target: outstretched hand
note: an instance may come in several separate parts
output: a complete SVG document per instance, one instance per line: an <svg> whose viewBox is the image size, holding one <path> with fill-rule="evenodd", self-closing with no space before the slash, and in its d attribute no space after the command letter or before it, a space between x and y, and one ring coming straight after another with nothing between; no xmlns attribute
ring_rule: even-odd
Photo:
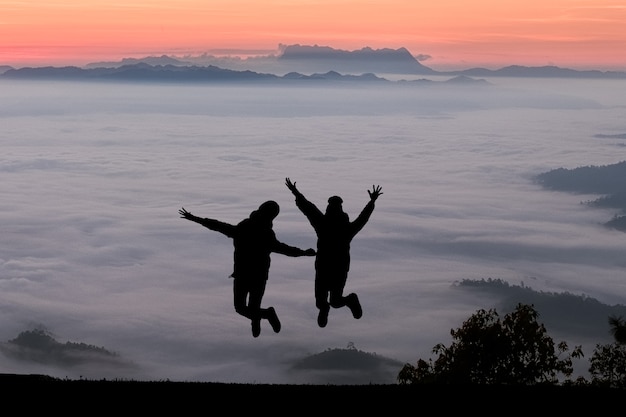
<svg viewBox="0 0 626 417"><path fill-rule="evenodd" d="M379 196L383 194L380 186L373 186L372 191L368 190L368 193L372 201L376 201L376 200Z"/></svg>
<svg viewBox="0 0 626 417"><path fill-rule="evenodd" d="M185 218L186 219L191 220L194 216L183 207L179 211L180 216L181 214L181 218Z"/></svg>
<svg viewBox="0 0 626 417"><path fill-rule="evenodd" d="M286 181L286 185L289 190L294 194L298 192L297 188L296 187L296 183L291 181L287 176Z"/></svg>

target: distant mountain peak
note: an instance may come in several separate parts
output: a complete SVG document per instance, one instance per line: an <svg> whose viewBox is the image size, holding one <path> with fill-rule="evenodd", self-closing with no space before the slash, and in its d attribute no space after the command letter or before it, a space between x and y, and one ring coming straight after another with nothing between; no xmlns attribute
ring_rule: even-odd
<svg viewBox="0 0 626 417"><path fill-rule="evenodd" d="M351 51L336 49L328 46L308 45L295 44L295 45L280 45L281 54L278 56L278 60L284 63L300 63L308 65L313 65L315 70L325 68L341 72L360 73L366 72L379 73L435 74L433 70L423 65L404 47L396 49L387 48L377 49L366 47Z"/></svg>

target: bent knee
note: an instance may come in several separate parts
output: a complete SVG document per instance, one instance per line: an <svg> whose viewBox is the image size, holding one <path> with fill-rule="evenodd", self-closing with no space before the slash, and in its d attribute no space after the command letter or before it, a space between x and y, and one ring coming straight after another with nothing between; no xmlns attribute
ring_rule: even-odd
<svg viewBox="0 0 626 417"><path fill-rule="evenodd" d="M346 304L343 297L332 297L329 299L329 303L331 307L336 308L340 308L346 305Z"/></svg>

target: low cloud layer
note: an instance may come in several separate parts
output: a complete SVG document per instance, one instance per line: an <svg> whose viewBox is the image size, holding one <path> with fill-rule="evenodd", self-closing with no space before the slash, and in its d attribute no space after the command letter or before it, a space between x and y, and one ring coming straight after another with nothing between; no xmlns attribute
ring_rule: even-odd
<svg viewBox="0 0 626 417"><path fill-rule="evenodd" d="M9 341L25 330L43 326L58 339L107 347L138 367L133 369L91 368L77 370L3 358L3 372L45 373L63 377L109 377L229 382L307 382L314 379L288 372L289 364L306 356L352 344L358 349L407 363L429 355L435 343L449 343L449 332L476 310L496 301L485 295L453 290L453 283L466 279L499 278L518 286L522 281L536 290L585 294L607 305L624 304L625 234L602 226L616 212L579 204L599 196L547 190L532 181L534 175L556 168L617 163L624 145L623 98L611 82L540 80L491 80L495 85L473 88L444 86L379 89L334 89L144 85L3 82L0 172L2 176L0 263L0 341ZM317 328L313 291L313 259L273 256L264 306L275 305L284 327L278 335L264 322L260 338L252 338L249 321L235 313L232 302L232 242L226 237L179 218L178 209L184 207L194 214L236 223L269 198L282 206L274 228L281 241L305 248L315 246L315 235L283 183L289 176L309 199L323 207L329 195L342 195L345 210L354 218L366 203L372 184L381 184L383 193L369 222L352 244L352 265L346 291L360 294L364 316L355 321L347 309L331 310L327 328Z"/></svg>

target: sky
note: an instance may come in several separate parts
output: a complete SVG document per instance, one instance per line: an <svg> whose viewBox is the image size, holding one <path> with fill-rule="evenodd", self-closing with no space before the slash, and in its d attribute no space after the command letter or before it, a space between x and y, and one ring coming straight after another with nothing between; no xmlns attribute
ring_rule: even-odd
<svg viewBox="0 0 626 417"><path fill-rule="evenodd" d="M0 79L0 174L0 348L26 330L44 327L62 344L67 341L105 347L138 367L62 366L0 355L0 372L48 374L62 378L118 378L222 382L329 383L328 375L292 374L288 366L299 358L352 344L357 348L405 363L429 358L436 343L451 344L450 329L458 328L476 309L494 307L498 298L484 293L467 293L452 286L460 280L493 278L543 291L589 296L603 305L626 304L625 266L626 234L603 226L618 210L592 208L580 203L600 197L545 190L531 181L534 175L554 169L614 164L625 159L624 80L504 79L493 77L488 84L460 85L447 83L333 87L188 84L57 82ZM179 217L181 206L199 216L237 223L268 198L279 202L281 210L273 225L280 240L302 248L315 247L315 234L284 184L289 176L305 196L322 208L330 195L341 195L345 210L353 220L368 201L372 184L380 185L383 192L367 225L353 240L346 292L358 293L364 314L356 321L347 309L332 309L327 327L319 329L313 294L314 259L273 256L263 306L275 306L283 326L277 335L264 320L260 337L253 338L249 320L235 313L232 302L232 243L228 238ZM592 333L548 327L550 336L571 346L584 343L585 360L590 358L594 344L611 342L605 311L593 315ZM572 316L555 306L561 322L572 324Z"/></svg>
<svg viewBox="0 0 626 417"><path fill-rule="evenodd" d="M253 0L133 0L121 2L72 0L16 1L0 1L0 64L13 66L82 65L92 62L159 55L185 56L204 54L240 56L278 54L280 44L320 45L345 50L357 50L363 48L406 48L425 65L437 70L447 70L483 67L495 69L512 64L534 66L553 65L577 69L626 70L626 4L621 0L529 0L525 1L479 0L469 2L462 0L419 1L411 0L301 0L297 1L271 0L260 2Z"/></svg>

